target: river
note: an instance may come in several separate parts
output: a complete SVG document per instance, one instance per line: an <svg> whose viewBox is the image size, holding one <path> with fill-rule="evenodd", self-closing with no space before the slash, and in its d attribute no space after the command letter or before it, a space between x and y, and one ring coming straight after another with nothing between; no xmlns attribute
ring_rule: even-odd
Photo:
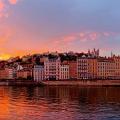
<svg viewBox="0 0 120 120"><path fill-rule="evenodd" d="M63 86L55 87L56 86L42 87L19 87L1 86L0 89L0 120L120 120L120 87L87 87L67 86L68 87Z"/></svg>

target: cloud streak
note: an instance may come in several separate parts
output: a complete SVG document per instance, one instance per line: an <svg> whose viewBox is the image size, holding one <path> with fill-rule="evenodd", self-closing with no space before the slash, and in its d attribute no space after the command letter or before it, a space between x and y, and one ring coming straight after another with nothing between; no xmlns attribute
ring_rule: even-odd
<svg viewBox="0 0 120 120"><path fill-rule="evenodd" d="M81 32L79 33L75 33L66 35L62 37L56 38L54 39L56 40L53 40L55 44L67 43L65 44L67 44L78 41L81 42L87 42L91 41L89 42L101 40L102 38L102 40L109 39L111 37L117 36L116 35L116 33L110 32Z"/></svg>

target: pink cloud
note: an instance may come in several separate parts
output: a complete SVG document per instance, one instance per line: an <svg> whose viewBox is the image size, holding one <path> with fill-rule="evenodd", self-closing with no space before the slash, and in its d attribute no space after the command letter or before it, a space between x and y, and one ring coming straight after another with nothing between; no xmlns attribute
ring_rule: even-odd
<svg viewBox="0 0 120 120"><path fill-rule="evenodd" d="M89 34L90 39L93 40L97 40L98 38L98 33L94 32L94 33Z"/></svg>
<svg viewBox="0 0 120 120"><path fill-rule="evenodd" d="M9 16L9 13L10 13L10 7L9 6L16 5L18 1L18 0L7 0L5 1L5 0L0 0L0 18L2 18L2 17L6 17L6 18ZM7 2L6 1L7 1Z"/></svg>
<svg viewBox="0 0 120 120"><path fill-rule="evenodd" d="M3 1L0 1L0 10L1 12L4 8L4 4Z"/></svg>
<svg viewBox="0 0 120 120"><path fill-rule="evenodd" d="M104 40L104 37L106 39L107 37L107 39L112 36L113 36L113 33L111 32L82 32L78 33L74 33L70 34L60 37L53 39L51 40L55 42L54 43L55 45L59 44L57 45L63 44L61 45L72 43L78 41L83 42L94 41L98 41L102 39Z"/></svg>
<svg viewBox="0 0 120 120"><path fill-rule="evenodd" d="M13 5L17 3L19 1L17 0L8 0L10 4L14 4Z"/></svg>
<svg viewBox="0 0 120 120"><path fill-rule="evenodd" d="M82 32L79 34L81 38L84 38L85 37L85 33L83 32Z"/></svg>
<svg viewBox="0 0 120 120"><path fill-rule="evenodd" d="M0 18L4 16L5 3L1 0L0 1Z"/></svg>
<svg viewBox="0 0 120 120"><path fill-rule="evenodd" d="M110 34L111 33L105 32L104 31L103 35L108 37Z"/></svg>
<svg viewBox="0 0 120 120"><path fill-rule="evenodd" d="M73 35L68 35L70 36L64 36L63 39L64 42L72 42L72 41L76 40L77 36Z"/></svg>

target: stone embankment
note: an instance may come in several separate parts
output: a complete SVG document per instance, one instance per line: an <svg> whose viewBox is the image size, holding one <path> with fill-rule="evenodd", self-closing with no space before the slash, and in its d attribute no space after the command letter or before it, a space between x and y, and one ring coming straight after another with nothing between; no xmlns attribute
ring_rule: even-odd
<svg viewBox="0 0 120 120"><path fill-rule="evenodd" d="M120 80L101 80L91 81L93 80L89 81L91 80L87 81L83 81L79 80L80 81L76 80L78 81L72 81L68 80L70 81L43 81L42 84L45 85L50 85L55 86L66 85L64 86L70 85L85 86L120 86Z"/></svg>
<svg viewBox="0 0 120 120"><path fill-rule="evenodd" d="M38 83L35 82L31 80L0 80L0 86L29 86L33 85L34 86L38 85ZM40 82L39 84L40 85Z"/></svg>
<svg viewBox="0 0 120 120"><path fill-rule="evenodd" d="M33 81L34 80L0 80L0 86L32 86L30 85L35 86L42 86L40 85L44 86L48 85L49 86L120 86L120 80L93 80L95 81L91 80L83 80L85 81L81 80L60 80L56 81L58 80L54 81L43 81L38 83Z"/></svg>

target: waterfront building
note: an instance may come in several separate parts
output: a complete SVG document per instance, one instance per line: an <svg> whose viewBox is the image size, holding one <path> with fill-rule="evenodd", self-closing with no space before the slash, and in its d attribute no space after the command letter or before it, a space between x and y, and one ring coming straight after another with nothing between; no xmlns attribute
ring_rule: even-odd
<svg viewBox="0 0 120 120"><path fill-rule="evenodd" d="M14 69L12 68L5 68L6 71L8 75L8 79L13 79L14 77Z"/></svg>
<svg viewBox="0 0 120 120"><path fill-rule="evenodd" d="M58 57L55 57L51 58L47 58L44 62L44 70L45 76L45 80L58 80L59 79L59 75L60 63L60 58Z"/></svg>
<svg viewBox="0 0 120 120"><path fill-rule="evenodd" d="M7 79L6 73L7 74L4 68L2 69L0 69L0 79Z"/></svg>
<svg viewBox="0 0 120 120"><path fill-rule="evenodd" d="M96 79L97 77L97 58L94 56L92 56L88 54L83 54L77 58L77 79L84 79L82 80L86 79L93 80L91 79Z"/></svg>
<svg viewBox="0 0 120 120"><path fill-rule="evenodd" d="M17 79L32 79L32 69L25 69L17 71Z"/></svg>
<svg viewBox="0 0 120 120"><path fill-rule="evenodd" d="M60 69L59 75L59 79L62 80L68 80L70 78L69 75L69 65L67 64L61 63L60 67L59 71Z"/></svg>
<svg viewBox="0 0 120 120"><path fill-rule="evenodd" d="M109 58L99 58L97 61L97 75L98 79L114 79L114 75L115 71L114 67L115 63L113 59Z"/></svg>
<svg viewBox="0 0 120 120"><path fill-rule="evenodd" d="M77 79L84 79L82 80L86 79L89 79L89 68L88 70L89 67L87 55L85 55L85 54L77 58Z"/></svg>
<svg viewBox="0 0 120 120"><path fill-rule="evenodd" d="M39 82L44 80L44 66L40 65L35 65L33 69L33 73L34 81Z"/></svg>
<svg viewBox="0 0 120 120"><path fill-rule="evenodd" d="M14 77L14 72L13 68L2 68L4 69L0 69L0 79L13 79Z"/></svg>
<svg viewBox="0 0 120 120"><path fill-rule="evenodd" d="M77 61L69 61L69 75L71 80L74 79L76 80L77 78Z"/></svg>
<svg viewBox="0 0 120 120"><path fill-rule="evenodd" d="M115 71L114 75L114 79L120 79L120 56L117 56L113 55L112 59L113 59L115 63L114 66Z"/></svg>
<svg viewBox="0 0 120 120"><path fill-rule="evenodd" d="M120 56L116 56L112 54L111 57L100 57L99 54L99 49L97 50L93 49L95 50L91 51L89 49L88 53L76 53L72 52L66 53L49 53L45 55L41 54L42 55L38 54L32 56L34 57L28 56L24 56L23 59L22 59L18 57L9 59L8 61L0 61L0 79L7 79L22 78L26 79L34 77L34 81L38 81L37 82L44 80L63 80L67 79L74 80L78 79L79 80L85 80L90 79L88 80L99 79L120 79ZM32 60L27 60L30 58L34 58L34 61L35 63L32 62Z"/></svg>
<svg viewBox="0 0 120 120"><path fill-rule="evenodd" d="M95 58L88 58L88 67L89 79L93 80L91 79L97 79L97 59Z"/></svg>

